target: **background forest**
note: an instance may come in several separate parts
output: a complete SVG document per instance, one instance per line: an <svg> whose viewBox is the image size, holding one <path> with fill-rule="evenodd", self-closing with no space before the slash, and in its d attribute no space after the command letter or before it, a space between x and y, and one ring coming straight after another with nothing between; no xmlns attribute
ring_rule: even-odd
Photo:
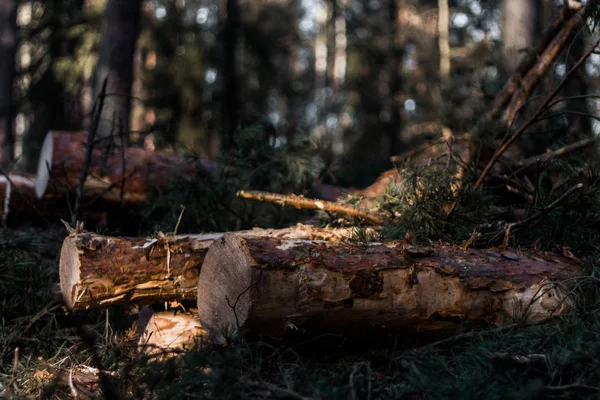
<svg viewBox="0 0 600 400"><path fill-rule="evenodd" d="M598 244L600 233L600 176L596 138L600 132L600 54L598 26L600 7L595 1L503 0L0 0L0 266L0 398L204 398L295 399L598 398L600 394ZM168 358L138 351L138 343L150 316L167 310L197 314L201 299L158 297L141 305L109 300L71 310L83 297L65 301L64 241L91 233L126 241L154 237L170 265L174 235L289 227L299 223L328 232L351 227L343 246L363 249L367 242L393 241L404 246L446 246L463 251L512 251L505 259L515 260L532 252L550 252L582 267L575 277L566 278L569 309L547 320L527 324L527 311L503 325L475 324L464 315L432 316L461 325L450 337L414 331L356 338L328 331L315 338L287 341L228 334L226 346L196 342L191 350L169 350ZM80 258L96 245L78 242ZM106 258L115 265L124 252L118 249ZM529 264L526 280L541 273Z"/></svg>
<svg viewBox="0 0 600 400"><path fill-rule="evenodd" d="M79 130L89 126L94 96L100 89L103 77L97 63L123 69L122 75L128 77L118 85L131 86L129 143L177 152L190 151L213 162L218 156L224 137L239 124L248 125L263 119L272 126L271 139L276 147L307 138L320 143L327 154L328 163L339 166L332 175L340 186L365 187L392 164L388 158L415 147L415 142L438 135L444 126L456 135L470 131L518 63L520 55L529 50L561 11L557 3L540 1L368 1L185 1L136 1L123 5L115 4L113 12L104 14L104 1L12 2L20 7L17 15L2 16L18 36L18 47L5 50L16 52L16 71L11 71L10 52L3 57L2 76L14 75L14 139L16 164L33 173L41 144L48 130ZM555 66L543 85L548 88L558 81L582 52L587 35L579 31L577 40ZM586 63L585 70L571 81L571 91L592 90L598 70L598 57L594 54ZM103 36L102 26L115 27L103 33L122 44L110 47ZM113 123L110 113L101 118L101 126ZM590 100L581 105L594 110L596 100ZM1 87L6 95L11 87Z"/></svg>

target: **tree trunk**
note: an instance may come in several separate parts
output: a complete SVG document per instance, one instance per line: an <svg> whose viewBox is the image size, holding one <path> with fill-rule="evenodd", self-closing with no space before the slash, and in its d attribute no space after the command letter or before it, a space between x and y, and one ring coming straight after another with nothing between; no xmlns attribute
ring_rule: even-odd
<svg viewBox="0 0 600 400"><path fill-rule="evenodd" d="M107 94L101 116L97 134L98 138L114 135L119 139L119 133L128 134L129 129L131 102L131 92L133 80L133 67L136 42L139 33L141 14L141 0L108 0L105 12L98 61L96 69L95 88L96 97L99 93L104 81L108 77Z"/></svg>
<svg viewBox="0 0 600 400"><path fill-rule="evenodd" d="M197 279L208 248L214 241L223 237L224 233L218 233L137 238L104 236L89 232L71 233L63 242L60 259L60 287L67 306L73 309L82 309L126 302L150 303L162 300L186 298L195 298L197 291ZM352 229L339 229L327 230L299 224L295 227L277 230L266 230L258 229L233 233L242 236L264 236L293 239L315 239L338 240L352 235Z"/></svg>
<svg viewBox="0 0 600 400"><path fill-rule="evenodd" d="M212 341L224 343L223 332L237 327L249 334L281 336L294 331L318 334L340 332L364 334L372 326L396 332L409 328L421 331L453 332L461 326L490 322L499 325L523 321L539 321L567 311L570 303L564 287L559 281L581 275L582 267L573 261L551 253L471 249L464 251L456 247L435 244L431 248L391 243L377 243L345 245L315 241L298 241L267 238L245 238L234 235L226 235L211 246L205 259L198 282L198 310L201 323Z"/></svg>
<svg viewBox="0 0 600 400"><path fill-rule="evenodd" d="M6 173L12 163L14 158L14 144L13 119L15 111L13 88L15 73L15 61L17 46L17 1L13 0L4 0L0 2L0 166Z"/></svg>
<svg viewBox="0 0 600 400"><path fill-rule="evenodd" d="M541 0L503 0L504 11L503 28L503 40L505 63L507 70L511 72L516 68L526 52L532 51L536 38L540 31L541 25L541 10L542 4Z"/></svg>
<svg viewBox="0 0 600 400"><path fill-rule="evenodd" d="M388 157L395 155L400 150L398 145L399 141L400 127L401 122L399 106L396 97L400 90L400 70L402 54L397 42L399 17L398 19L398 9L397 0L388 0L389 35L388 39L389 75L388 113L389 113L389 133L390 147Z"/></svg>
<svg viewBox="0 0 600 400"><path fill-rule="evenodd" d="M100 198L105 201L137 204L148 197L153 189L167 190L170 183L179 176L192 175L202 167L173 154L151 151L135 147L118 147L114 146L106 148L95 146L88 170L88 175L84 186L86 198ZM73 193L77 185L85 158L85 144L88 138L87 132L51 131L46 135L39 160L36 181L36 195L41 199L50 189L55 193Z"/></svg>
<svg viewBox="0 0 600 400"><path fill-rule="evenodd" d="M226 10L227 14L223 30L223 66L222 73L223 91L224 95L222 105L223 128L226 138L223 143L228 147L234 146L235 141L234 137L239 118L239 107L237 83L236 58L237 38L239 19L239 13L237 0L226 0Z"/></svg>
<svg viewBox="0 0 600 400"><path fill-rule="evenodd" d="M439 39L438 37L440 57L440 78L443 84L446 82L450 74L451 58L449 36L449 17L450 19L448 0L438 0L438 31Z"/></svg>
<svg viewBox="0 0 600 400"><path fill-rule="evenodd" d="M26 74L26 79L30 80L31 84L27 91L27 98L29 106L29 123L22 139L22 151L19 164L27 172L34 172L37 165L37 158L46 134L51 130L67 130L73 127L80 129L83 122L82 113L78 106L81 99L79 85L75 91L72 87L66 88L64 81L57 76L55 67L41 66ZM67 35L73 25L84 18L84 0L46 0L43 6L43 10L38 11L37 23L46 26L43 31L25 39L26 43L31 47L32 58L36 58L33 53L44 53L43 59L45 65L52 66L56 65L57 61L71 57L75 58L75 51L79 46L79 39L75 40Z"/></svg>

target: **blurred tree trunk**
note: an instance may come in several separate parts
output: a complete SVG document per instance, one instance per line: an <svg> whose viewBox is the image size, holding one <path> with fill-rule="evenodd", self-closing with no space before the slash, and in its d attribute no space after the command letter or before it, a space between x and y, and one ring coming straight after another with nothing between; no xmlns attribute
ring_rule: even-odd
<svg viewBox="0 0 600 400"><path fill-rule="evenodd" d="M239 19L239 9L237 0L226 0L226 18L223 30L223 62L222 71L223 93L224 94L222 104L223 131L226 139L223 143L227 148L234 145L234 137L239 118L239 105L237 83L236 58L237 38Z"/></svg>
<svg viewBox="0 0 600 400"><path fill-rule="evenodd" d="M388 15L389 33L388 54L389 70L388 74L389 84L389 93L386 107L389 114L388 130L390 145L390 152L388 156L396 155L399 151L399 142L400 126L401 122L399 106L396 96L400 90L401 83L399 74L400 70L402 56L402 52L398 45L398 26L399 22L398 15L398 7L397 0L388 0Z"/></svg>
<svg viewBox="0 0 600 400"><path fill-rule="evenodd" d="M331 94L330 98L334 98L337 87L335 78L336 60L336 56L335 52L336 48L336 22L338 15L338 7L337 0L331 0L330 5L331 13L326 27L327 33L327 53L326 86L331 89Z"/></svg>
<svg viewBox="0 0 600 400"><path fill-rule="evenodd" d="M531 50L535 42L537 36L539 36L541 29L542 0L503 0L504 17L503 22L503 41L505 61L505 67L508 73L512 72L517 66L522 57L521 52Z"/></svg>
<svg viewBox="0 0 600 400"><path fill-rule="evenodd" d="M438 0L438 25L440 60L440 78L442 83L446 82L449 76L451 63L449 37L449 7L448 0Z"/></svg>
<svg viewBox="0 0 600 400"><path fill-rule="evenodd" d="M32 46L32 53L39 50L40 46L45 52L48 66L30 73L40 76L29 88L27 95L31 107L32 121L23 137L22 156L22 167L29 172L35 172L42 144L47 133L51 130L68 130L81 129L82 122L82 116L76 105L80 100L77 93L73 94L68 93L63 82L58 79L53 66L60 57L72 57L75 50L73 44L69 43L69 38L65 35L71 22L80 19L83 11L84 1L80 0L67 1L63 0L53 0L45 2L44 17L47 22L47 34L43 44ZM27 40L35 41L36 37Z"/></svg>
<svg viewBox="0 0 600 400"><path fill-rule="evenodd" d="M98 137L106 137L112 135L119 136L119 128L124 133L129 132L129 127L133 78L133 69L136 41L140 30L141 10L141 0L108 0L105 12L98 61L95 74L95 96L97 96L104 81L108 76L107 91L108 95L105 99L97 134Z"/></svg>
<svg viewBox="0 0 600 400"><path fill-rule="evenodd" d="M17 23L16 19L17 7L17 2L14 0L2 0L0 3L0 167L5 170L10 166L14 158L14 143L13 118L15 111L15 106L13 102L13 88L15 73L15 69L17 42Z"/></svg>
<svg viewBox="0 0 600 400"><path fill-rule="evenodd" d="M588 105L588 98L575 98L570 100L566 103L567 109L576 113L568 116L569 120L569 126L574 132L576 137L589 137L592 133L592 128L591 119L586 115L591 115ZM584 54L586 50L586 34L580 29L576 29L569 39L570 46L567 46L566 71L570 70ZM571 77L570 84L565 86L565 96L580 96L589 94L588 89L590 86L586 79L586 75L584 69L580 69Z"/></svg>

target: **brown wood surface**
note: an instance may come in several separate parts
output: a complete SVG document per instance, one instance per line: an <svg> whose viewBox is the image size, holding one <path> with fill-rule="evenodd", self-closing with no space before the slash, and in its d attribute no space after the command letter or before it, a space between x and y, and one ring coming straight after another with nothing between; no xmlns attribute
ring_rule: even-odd
<svg viewBox="0 0 600 400"><path fill-rule="evenodd" d="M63 242L60 259L60 282L61 290L67 306L72 309L81 309L128 302L148 303L163 300L195 298L197 291L197 279L208 248L217 239L223 237L224 233L214 233L170 236L162 235L138 238L105 236L89 232L69 234ZM266 236L278 238L338 240L352 235L352 230L347 228L335 229L321 229L306 225L299 224L293 227L284 229L255 229L233 233L242 236Z"/></svg>
<svg viewBox="0 0 600 400"><path fill-rule="evenodd" d="M461 326L486 322L501 325L523 320L539 321L564 312L570 308L560 281L578 276L583 272L579 263L551 253L469 249L465 251L452 246L437 245L420 247L398 243L353 245L316 241L263 238L247 238L226 234L209 248L198 282L198 307L200 320L212 341L223 342L222 331L239 328L251 334L280 336L295 332L309 332L321 334L343 330L355 332L372 327L395 330L408 328L413 330L452 331Z"/></svg>
<svg viewBox="0 0 600 400"><path fill-rule="evenodd" d="M177 155L163 152L155 152L136 147L108 147L100 140L94 148L85 183L85 197L100 197L104 200L131 203L136 203L146 199L152 189L166 190L171 182L179 176L192 175L202 167ZM36 189L37 197L41 198L48 192L73 193L78 184L85 155L85 144L87 140L87 132L49 131L43 145L38 166Z"/></svg>
<svg viewBox="0 0 600 400"><path fill-rule="evenodd" d="M185 312L165 311L153 314L139 339L139 346L141 351L147 354L162 354L166 355L171 354L173 350L179 350L193 347L197 341L201 341L205 333L201 326L197 313Z"/></svg>

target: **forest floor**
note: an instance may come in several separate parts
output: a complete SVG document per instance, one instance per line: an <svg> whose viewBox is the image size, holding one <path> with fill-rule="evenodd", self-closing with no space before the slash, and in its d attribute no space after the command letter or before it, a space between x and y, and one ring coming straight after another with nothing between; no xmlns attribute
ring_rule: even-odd
<svg viewBox="0 0 600 400"><path fill-rule="evenodd" d="M127 306L115 306L68 315L57 294L60 244L66 233L63 226L50 229L6 231L0 245L0 386L0 398L44 398L49 399L86 398L161 398L178 399L207 398L291 399L472 399L597 398L600 394L600 320L590 304L580 306L569 316L549 323L531 326L515 325L501 328L473 329L441 341L418 334L357 340L335 335L326 335L297 343L235 339L230 346L200 346L165 360L155 356L141 356L137 350L136 314ZM593 270L587 281L593 291L598 289Z"/></svg>

